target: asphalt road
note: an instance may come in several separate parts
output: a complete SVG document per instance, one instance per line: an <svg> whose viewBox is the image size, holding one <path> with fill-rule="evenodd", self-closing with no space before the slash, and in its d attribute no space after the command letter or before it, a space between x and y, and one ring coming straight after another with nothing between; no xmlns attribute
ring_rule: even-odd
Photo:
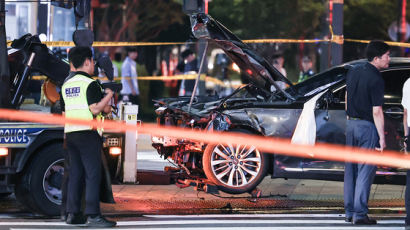
<svg viewBox="0 0 410 230"><path fill-rule="evenodd" d="M317 230L348 229L403 229L404 221L404 204L403 200L404 192L404 187L395 185L373 185L370 200L370 215L380 221L377 226L357 226L344 222L343 209L343 182L305 180L295 180L273 179L266 177L259 187L263 192L263 197L259 199L251 199L249 194L234 195L221 193L217 196L197 191L192 187L181 189L173 185L114 185L113 189L117 204L112 205L102 204L103 212L110 218L118 221L118 228L127 229L225 229L233 228L240 229L313 229ZM39 216L29 212L20 204L16 202L14 196L0 198L0 229L79 229L62 223L57 217L52 218ZM155 170L162 171L164 166L171 166L172 164L162 159L150 145L147 136L144 141L138 144L138 170Z"/></svg>
<svg viewBox="0 0 410 230"><path fill-rule="evenodd" d="M361 226L353 225L345 222L343 216L338 214L269 214L265 215L261 214L249 214L245 215L188 215L184 216L176 215L145 215L137 217L110 217L118 222L116 228L123 229L148 229L152 230L167 229L185 229L204 230L208 229L217 230L233 229L242 230L248 229L259 230L271 229L280 230L333 230L337 229L341 230L366 229L372 230L376 229L391 230L403 229L404 221L402 217L397 215L393 216L378 215L372 216L378 220L377 226ZM7 229L19 230L34 229L79 229L79 227L70 226L56 219L32 219L28 218L18 219L5 217L0 215L0 230Z"/></svg>

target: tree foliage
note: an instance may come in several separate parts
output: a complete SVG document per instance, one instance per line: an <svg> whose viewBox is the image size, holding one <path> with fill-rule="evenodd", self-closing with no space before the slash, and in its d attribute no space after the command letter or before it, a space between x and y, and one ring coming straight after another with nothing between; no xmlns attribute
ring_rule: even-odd
<svg viewBox="0 0 410 230"><path fill-rule="evenodd" d="M182 11L180 3L170 0L112 0L108 2L108 6L104 8L96 10L96 19L94 23L97 33L97 39L103 41L148 41L155 40L161 32L165 30L172 25L177 24L184 24L184 15Z"/></svg>
<svg viewBox="0 0 410 230"><path fill-rule="evenodd" d="M243 39L260 38L275 38L279 37L283 38L298 37L312 37L316 36L320 25L320 18L325 12L325 0L305 0L301 1L295 0L277 0L271 1L249 0L213 0L209 5L209 14L232 30L236 34Z"/></svg>
<svg viewBox="0 0 410 230"><path fill-rule="evenodd" d="M209 4L209 14L226 26L242 39L265 38L314 38L319 36L325 29L328 0L277 0L271 1L249 0L211 0ZM186 16L182 11L182 0L110 0L107 7L95 10L95 28L98 40L131 41L146 41L157 40L159 35L170 28L175 26L189 30L189 23ZM377 0L344 0L344 35L349 38L366 39L372 39L377 38L385 40L389 39L387 32L389 25L398 18L398 0L393 1ZM178 40L178 36L172 34L174 38ZM180 38L187 38L185 34ZM410 8L409 3L406 8ZM166 40L162 38L158 40Z"/></svg>
<svg viewBox="0 0 410 230"><path fill-rule="evenodd" d="M328 34L328 25L327 16L329 0L273 0L269 1L251 0L212 0L209 5L209 13L242 39L267 38L303 38L307 39L322 38ZM343 23L343 32L345 38L372 40L377 39L389 41L388 29L391 24L398 20L400 11L399 6L400 0L344 0ZM365 44L346 42L344 44L344 61L348 61L362 57ZM290 57L295 56L295 47L288 45L284 47L293 47L293 53L286 56ZM268 53L272 54L272 50L262 49L261 54ZM292 66L297 65L296 61L287 59ZM407 21L410 21L410 12L406 13ZM410 4L407 4L407 12L410 10ZM312 47L312 45L305 45L304 48L308 47Z"/></svg>
<svg viewBox="0 0 410 230"><path fill-rule="evenodd" d="M328 0L277 0L271 1L249 0L212 0L209 5L209 11L212 16L221 22L243 39L260 38L298 38L302 37L307 38L313 38L319 35L325 27L320 25L326 24L326 16L328 4ZM398 6L398 0L391 1L379 0L344 0L344 36L349 38L364 39L380 39L389 40L387 30L393 21L397 20L399 11ZM410 11L410 4L407 4L407 11ZM406 14L409 20L410 15Z"/></svg>
<svg viewBox="0 0 410 230"><path fill-rule="evenodd" d="M347 1L344 1L344 34L346 38L367 39L377 39L390 40L387 32L388 28L398 17L398 1L372 0L351 0Z"/></svg>

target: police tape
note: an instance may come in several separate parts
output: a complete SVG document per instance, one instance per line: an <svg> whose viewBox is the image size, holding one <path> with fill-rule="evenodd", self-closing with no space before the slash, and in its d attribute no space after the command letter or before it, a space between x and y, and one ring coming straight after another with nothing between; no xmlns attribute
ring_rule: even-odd
<svg viewBox="0 0 410 230"><path fill-rule="evenodd" d="M385 41L385 43L386 43L391 46L395 46L400 47L410 48L410 43L400 42ZM360 43L364 43L366 44L370 42L369 40L352 39L344 39L345 41L350 42Z"/></svg>
<svg viewBox="0 0 410 230"><path fill-rule="evenodd" d="M316 43L327 42L339 44L343 44L344 42L365 43L369 43L371 40L350 39L346 38L342 35L335 35L331 26L329 26L330 38L320 39L255 39L241 40L245 43ZM136 46L152 46L175 45L180 45L195 44L195 42L127 42L101 41L97 41L93 43L93 47L113 47ZM71 47L75 46L74 42L70 41L43 41L42 43L48 46L57 47ZM410 48L410 43L400 42L384 41L388 44L392 46L405 47ZM12 42L13 41L7 41L7 46L10 47Z"/></svg>
<svg viewBox="0 0 410 230"><path fill-rule="evenodd" d="M117 81L118 81L122 79L131 80L129 79L146 80L160 80L164 81L175 80L194 79L196 79L198 75L194 74L188 74L184 75L180 75L164 76L148 76L128 77L116 77L112 80ZM38 75L36 76L32 76L32 80L45 80L49 77L42 75ZM201 80L206 80L215 79L216 82L217 80L219 80L212 77L204 75L206 74L201 74L200 77ZM93 78L95 79L104 80L108 80L108 78L106 77L98 77L94 76Z"/></svg>
<svg viewBox="0 0 410 230"><path fill-rule="evenodd" d="M103 41L94 41L92 47L113 47L136 46L153 46L174 45L180 45L195 44L195 42L125 42ZM338 37L331 32L331 39L254 39L242 40L242 42L247 43L309 43L328 42L332 42L339 43L340 37ZM70 41L43 41L42 43L48 46L57 47L71 47L75 46L74 42ZM7 41L7 46L10 46L12 41Z"/></svg>
<svg viewBox="0 0 410 230"><path fill-rule="evenodd" d="M105 42L101 41L95 41L92 46L95 47L114 47L137 46L153 46L174 45L195 44L195 42L117 42L109 41ZM248 40L243 40L244 43L309 43L328 42L337 41L334 39L250 39ZM67 41L43 41L42 43L48 46L55 47L72 47L76 45L73 42ZM7 41L7 46L11 46L11 41Z"/></svg>
<svg viewBox="0 0 410 230"><path fill-rule="evenodd" d="M235 133L200 131L184 128L164 126L153 124L132 125L117 121L105 121L103 122L95 120L90 121L86 120L67 118L61 115L5 109L0 109L0 119L5 119L57 125L72 124L92 126L94 128L102 128L107 131L126 132L131 131L158 136L165 136L196 141L211 144L227 144L252 146L265 153L272 153L304 158L310 158L334 161L362 163L400 168L410 168L410 155L405 155L398 152L388 150L381 152L371 150L331 144L317 143L313 146L307 145L291 144L290 140L286 139L270 137L264 137L255 135Z"/></svg>
<svg viewBox="0 0 410 230"><path fill-rule="evenodd" d="M183 75L161 76L150 76L128 77L116 77L112 80L117 81L121 81L119 80L124 79L129 80L135 78L140 81L141 80L157 80L161 81L182 80L187 80L196 79L198 75L194 74L185 74L187 75ZM200 76L200 80L204 81L208 81L220 86L225 87L238 87L242 85L240 84L232 83L228 84L216 78L209 76L204 75L206 74L201 74ZM46 80L48 76L40 75L35 75L37 76L32 76L32 80ZM106 77L92 77L95 79L104 80L108 80L108 78Z"/></svg>
<svg viewBox="0 0 410 230"><path fill-rule="evenodd" d="M92 46L95 47L113 47L134 46L152 46L173 45L180 45L189 44L193 42L120 42L108 41L104 42L100 41L95 41ZM43 41L42 43L48 46L57 47L73 47L75 46L74 42L70 41ZM7 41L7 46L11 46L12 41Z"/></svg>

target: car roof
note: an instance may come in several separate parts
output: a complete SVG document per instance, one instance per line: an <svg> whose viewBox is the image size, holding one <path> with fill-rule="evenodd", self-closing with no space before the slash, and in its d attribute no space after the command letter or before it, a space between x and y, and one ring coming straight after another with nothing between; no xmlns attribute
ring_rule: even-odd
<svg viewBox="0 0 410 230"><path fill-rule="evenodd" d="M332 85L337 83L343 81L348 70L358 65L362 65L368 61L365 59L360 59L341 64L330 68L326 70L316 74L307 80L293 86L287 91L291 94L296 98L307 96L315 95L316 93L328 88ZM391 57L389 67L383 71L394 69L403 68L410 68L410 58L404 57ZM317 89L321 88L321 90Z"/></svg>

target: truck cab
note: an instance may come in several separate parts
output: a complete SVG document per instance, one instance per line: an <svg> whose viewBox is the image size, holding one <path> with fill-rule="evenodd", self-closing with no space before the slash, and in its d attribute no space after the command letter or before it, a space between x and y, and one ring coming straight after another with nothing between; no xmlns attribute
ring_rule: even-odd
<svg viewBox="0 0 410 230"><path fill-rule="evenodd" d="M63 146L64 142L64 126L51 125L5 120L0 120L0 196L5 196L14 193L20 203L33 212L45 215L59 215L62 198L62 184L64 173L65 150ZM69 72L69 64L54 54L35 36L28 34L19 39L14 40L8 53L8 58L10 69L10 107L14 109L59 113L59 101L53 101L49 107L26 102L27 89L34 74L41 74L49 84L54 85L56 89L60 88ZM122 181L123 139L123 133L103 133L103 157L105 185L111 186L111 181Z"/></svg>

